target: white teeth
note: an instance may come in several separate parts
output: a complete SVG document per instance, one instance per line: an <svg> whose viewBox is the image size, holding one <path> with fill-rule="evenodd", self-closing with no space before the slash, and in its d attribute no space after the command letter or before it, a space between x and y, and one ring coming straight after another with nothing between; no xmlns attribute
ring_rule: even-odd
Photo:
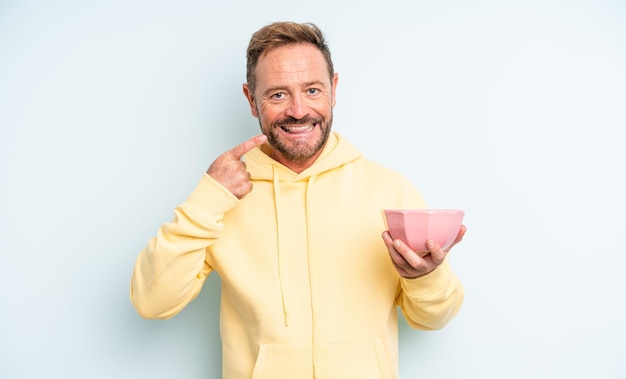
<svg viewBox="0 0 626 379"><path fill-rule="evenodd" d="M312 130L314 127L314 125L304 125L302 126L293 126L291 127L283 126L282 129L290 133L295 133L306 132Z"/></svg>

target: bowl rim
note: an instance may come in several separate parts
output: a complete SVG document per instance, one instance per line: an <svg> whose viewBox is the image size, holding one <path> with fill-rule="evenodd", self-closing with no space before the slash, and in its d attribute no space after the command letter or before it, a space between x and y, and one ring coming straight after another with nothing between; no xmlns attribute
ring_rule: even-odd
<svg viewBox="0 0 626 379"><path fill-rule="evenodd" d="M461 209L436 209L427 208L423 209L385 209L384 212L403 213L465 213L465 211Z"/></svg>

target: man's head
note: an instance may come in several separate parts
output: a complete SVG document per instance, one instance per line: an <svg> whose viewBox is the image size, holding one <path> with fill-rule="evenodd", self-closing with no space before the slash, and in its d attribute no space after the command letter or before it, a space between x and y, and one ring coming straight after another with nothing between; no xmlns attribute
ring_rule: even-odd
<svg viewBox="0 0 626 379"><path fill-rule="evenodd" d="M248 83L243 85L243 91L250 104L252 115L258 118L263 133L268 136L268 141L273 148L272 155L274 159L295 171L300 172L312 165L321 152L328 138L332 124L332 110L335 104L335 91L338 78L334 71L328 47L319 29L314 24L299 24L287 22L271 24L259 30L253 35L248 48L247 77Z"/></svg>

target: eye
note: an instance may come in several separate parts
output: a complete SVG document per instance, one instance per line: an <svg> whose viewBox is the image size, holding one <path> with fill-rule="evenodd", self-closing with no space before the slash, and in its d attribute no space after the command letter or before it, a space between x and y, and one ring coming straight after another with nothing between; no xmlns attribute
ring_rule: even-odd
<svg viewBox="0 0 626 379"><path fill-rule="evenodd" d="M315 95L319 93L320 91L319 89L315 88L309 88L307 91L308 94L311 95Z"/></svg>
<svg viewBox="0 0 626 379"><path fill-rule="evenodd" d="M270 97L275 100L279 100L285 97L285 93L281 92L279 92L274 94Z"/></svg>

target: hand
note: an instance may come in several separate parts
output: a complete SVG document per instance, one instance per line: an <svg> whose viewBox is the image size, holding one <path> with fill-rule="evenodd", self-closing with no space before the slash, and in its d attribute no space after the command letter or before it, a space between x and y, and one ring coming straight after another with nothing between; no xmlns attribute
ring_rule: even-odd
<svg viewBox="0 0 626 379"><path fill-rule="evenodd" d="M399 239L393 240L388 231L383 232L382 237L391 257L393 265L401 276L405 278L417 278L425 275L431 272L444 262L444 260L451 248L461 241L466 231L466 228L463 224L453 244L446 251L442 250L438 243L432 240L427 241L428 252L415 252Z"/></svg>
<svg viewBox="0 0 626 379"><path fill-rule="evenodd" d="M245 162L241 161L242 156L254 148L264 143L267 139L266 135L261 134L251 138L223 154L216 159L207 170L207 174L226 188L235 196L240 199L246 196L252 189L252 184L250 180L250 174L246 169Z"/></svg>

